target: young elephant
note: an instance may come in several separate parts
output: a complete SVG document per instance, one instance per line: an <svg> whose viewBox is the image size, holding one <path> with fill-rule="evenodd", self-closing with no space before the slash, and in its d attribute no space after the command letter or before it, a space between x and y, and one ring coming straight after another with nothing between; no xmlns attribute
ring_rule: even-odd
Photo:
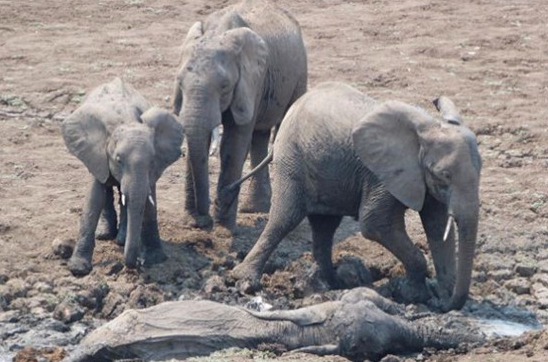
<svg viewBox="0 0 548 362"><path fill-rule="evenodd" d="M324 278L334 287L338 284L334 276L331 255L333 236L343 216L348 215L359 219L363 236L380 243L390 251L404 264L410 285L409 292L411 300L423 300L427 294L425 286L427 267L425 258L406 233L404 215L408 207L419 212L433 257L443 309L460 309L465 302L469 291L478 223L479 201L478 193L481 163L474 134L462 124L461 118L452 102L442 97L436 103L444 120L438 121L422 110L403 103L392 101L380 104L347 85L339 83L324 83L302 97L291 107L280 128L274 147L273 201L268 222L258 241L242 263L233 270L235 279L249 279L255 286L266 261L279 242L307 216L313 232L313 254L318 263ZM455 250L453 222L458 225L458 259Z"/></svg>
<svg viewBox="0 0 548 362"><path fill-rule="evenodd" d="M271 129L280 123L286 111L293 102L307 90L307 71L306 52L298 23L292 16L272 3L262 0L246 0L211 14L205 22L197 22L190 29L184 42L180 66L177 77L174 95L174 113L180 117L185 129L188 147L185 198L185 222L187 226L205 228L211 226L213 221L209 213L210 209L208 159L208 148L211 132L222 123L224 131L220 149L221 166L216 195L222 194L225 188L240 177L247 153L251 152L251 166L255 167L267 154ZM241 210L248 212L267 212L270 205L270 181L267 169L263 169L251 183L249 197ZM236 226L237 196L229 203L218 197L215 202L215 220L218 225L230 230Z"/></svg>
<svg viewBox="0 0 548 362"><path fill-rule="evenodd" d="M165 168L177 160L181 153L181 145L183 138L182 128L175 116L169 112L152 106L130 85L119 79L115 79L111 82L98 87L91 92L80 107L62 123L62 132L68 150L85 164L93 177L81 218L79 237L74 251L69 263L69 268L74 275L86 275L92 270L92 256L95 243L95 233L101 213L104 226L103 236L112 237L117 236L118 244L125 244L124 253L126 267L135 267L142 250L145 263L157 263L166 259L158 232L155 185ZM121 214L119 231L117 229L117 219L113 201L113 189L115 185L120 191ZM141 241L144 247L141 251Z"/></svg>

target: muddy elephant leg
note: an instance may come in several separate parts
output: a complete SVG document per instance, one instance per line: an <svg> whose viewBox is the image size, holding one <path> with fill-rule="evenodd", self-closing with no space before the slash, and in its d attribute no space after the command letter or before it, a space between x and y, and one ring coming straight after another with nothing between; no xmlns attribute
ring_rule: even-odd
<svg viewBox="0 0 548 362"><path fill-rule="evenodd" d="M125 245L126 236L127 232L127 204L125 205L122 204L121 194L120 189L121 188L117 187L120 198L119 199L120 219L118 232L116 238L116 243L121 246Z"/></svg>
<svg viewBox="0 0 548 362"><path fill-rule="evenodd" d="M96 233L96 238L100 240L106 240L115 238L117 234L117 214L114 205L114 195L112 187L105 187L106 194L105 206L102 211L99 221Z"/></svg>
<svg viewBox="0 0 548 362"><path fill-rule="evenodd" d="M270 205L271 191L268 167L265 167L251 179L248 190L248 196L241 207L241 211L245 213L250 213L261 212L265 213L269 211ZM268 131L256 131L253 133L251 145L251 169L253 169L263 161L268 156L268 147L271 133L269 129Z"/></svg>
<svg viewBox="0 0 548 362"><path fill-rule="evenodd" d="M448 216L446 205L427 195L423 208L420 213L421 220L425 231L432 256L436 272L437 286L444 286L444 290L437 290L438 296L442 299L449 299L452 294L456 279L456 252L454 228L451 229L446 241L442 241Z"/></svg>
<svg viewBox="0 0 548 362"><path fill-rule="evenodd" d="M105 206L106 194L106 189L104 185L94 178L87 195L80 222L79 237L72 255L69 261L68 266L69 270L76 276L88 275L92 268L92 259L95 242L95 232L101 212Z"/></svg>
<svg viewBox="0 0 548 362"><path fill-rule="evenodd" d="M221 169L217 189L217 195L221 195L226 191L226 187L241 178L243 166L251 141L253 125L237 126L230 115L227 120L223 119L223 127L224 131L221 143L220 153L221 157ZM236 226L236 221L238 201L237 196L233 198L230 203L226 203L224 198L217 196L215 203L215 222L220 226L232 231Z"/></svg>
<svg viewBox="0 0 548 362"><path fill-rule="evenodd" d="M332 250L334 233L340 224L342 217L340 216L326 215L309 215L308 218L312 229L313 245L313 255L319 266L322 277L327 281L331 288L338 288L338 283L332 261Z"/></svg>
<svg viewBox="0 0 548 362"><path fill-rule="evenodd" d="M410 285L401 290L402 297L405 301L416 302L425 302L428 298L425 281L427 276L427 266L425 257L418 247L416 247L406 232L404 215L406 210L405 206L396 199L381 187L364 197L360 210L360 219L362 235L366 238L377 242L381 244L403 263Z"/></svg>
<svg viewBox="0 0 548 362"><path fill-rule="evenodd" d="M306 215L306 207L303 198L304 192L295 186L289 186L285 183L290 177L279 176L275 181L273 187L273 200L269 215L269 219L265 227L258 240L242 262L233 270L231 275L236 279L243 280L249 280L254 288L258 287L260 275L268 259L277 246L289 232L296 228ZM277 184L280 179L286 184L277 186Z"/></svg>
<svg viewBox="0 0 548 362"><path fill-rule="evenodd" d="M157 218L156 188L155 185L151 187L151 195L154 205L148 198L147 200L144 213L142 233L141 237L144 247L144 261L145 265L151 265L163 262L168 258L164 251L159 233Z"/></svg>

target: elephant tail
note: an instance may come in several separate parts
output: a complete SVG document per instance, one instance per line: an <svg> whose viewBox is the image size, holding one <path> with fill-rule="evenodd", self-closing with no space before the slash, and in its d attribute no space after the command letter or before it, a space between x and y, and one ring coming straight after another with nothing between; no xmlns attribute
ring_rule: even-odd
<svg viewBox="0 0 548 362"><path fill-rule="evenodd" d="M247 174L238 180L234 182L227 187L227 191L231 191L237 189L242 183L248 179L253 176L269 164L273 159L273 150L271 150L268 155L267 155L263 161Z"/></svg>

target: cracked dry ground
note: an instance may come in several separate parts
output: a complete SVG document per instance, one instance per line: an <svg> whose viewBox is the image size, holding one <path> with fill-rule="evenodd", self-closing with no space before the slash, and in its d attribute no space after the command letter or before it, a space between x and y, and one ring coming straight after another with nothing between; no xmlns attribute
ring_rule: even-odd
<svg viewBox="0 0 548 362"><path fill-rule="evenodd" d="M82 164L66 151L59 130L60 121L76 108L87 90L118 75L124 77L155 104L168 107L182 41L191 23L230 3L226 1L127 0L98 2L82 1L0 1L0 337L0 361L9 360L18 349L44 341L67 348L103 320L113 318L127 308L141 308L166 300L199 296L227 303L243 304L250 299L224 283L224 275L251 246L264 226L267 215L239 215L239 233L232 241L206 232L181 229L184 163L182 159L167 170L158 185L160 229L171 257L165 264L137 273L121 268L122 251L111 242L98 242L92 274L79 280L72 277L61 259L52 256L52 241L75 238L88 176ZM471 313L486 306L525 313L545 326L548 321L548 45L547 8L544 1L464 0L460 2L408 0L400 1L285 0L276 2L291 10L301 23L309 55L310 87L327 80L344 80L377 99L397 99L431 108L430 100L442 94L450 96L461 109L467 124L477 133L484 164L481 187L481 219L471 298L463 312ZM292 308L330 298L314 280L308 225L304 222L278 249L265 271L263 297L278 308ZM546 332L535 332L522 337L499 340L474 350L428 351L407 358L411 360L455 361L545 361L548 357ZM388 252L360 237L356 223L346 219L336 236L335 259L358 257L372 270L377 286L402 273L402 268ZM241 352L230 356L220 355L216 358L247 361L256 358L311 360L305 355L277 357L264 352ZM408 227L415 241L429 253L416 216L410 213ZM50 360L58 360L60 351L49 351ZM212 174L218 173L218 163L213 159Z"/></svg>

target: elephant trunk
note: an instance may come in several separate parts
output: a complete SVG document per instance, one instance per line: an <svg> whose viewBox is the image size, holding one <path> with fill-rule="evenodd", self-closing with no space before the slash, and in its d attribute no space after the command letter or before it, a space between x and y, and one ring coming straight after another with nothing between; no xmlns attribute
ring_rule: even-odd
<svg viewBox="0 0 548 362"><path fill-rule="evenodd" d="M150 194L149 176L145 173L140 173L131 177L131 181L122 182L121 189L123 198L127 208L127 230L124 251L125 265L129 268L135 268L137 265L137 261L140 254L141 242L141 235L145 206Z"/></svg>
<svg viewBox="0 0 548 362"><path fill-rule="evenodd" d="M477 236L479 212L479 200L477 192L461 197L454 197L455 202L453 202L450 209L455 219L458 229L458 255L456 277L455 285L451 299L447 308L448 310L461 309L464 305L468 296L470 287Z"/></svg>
<svg viewBox="0 0 548 362"><path fill-rule="evenodd" d="M207 215L209 212L209 182L208 159L208 155L210 132L202 127L187 127L188 162L187 163L191 177L187 178L187 182L192 182L192 184L185 186L189 189L193 190L194 196L194 205L192 205L199 215Z"/></svg>
<svg viewBox="0 0 548 362"><path fill-rule="evenodd" d="M212 101L213 97L209 97L203 94L204 92L195 91L184 97L185 101L183 107L182 115L181 119L185 128L188 150L188 170L191 176L187 178L187 197L189 193L194 195L194 200L187 200L187 209L195 210L200 215L209 215L209 172L208 168L209 148L212 130L221 123L221 114L218 102Z"/></svg>

